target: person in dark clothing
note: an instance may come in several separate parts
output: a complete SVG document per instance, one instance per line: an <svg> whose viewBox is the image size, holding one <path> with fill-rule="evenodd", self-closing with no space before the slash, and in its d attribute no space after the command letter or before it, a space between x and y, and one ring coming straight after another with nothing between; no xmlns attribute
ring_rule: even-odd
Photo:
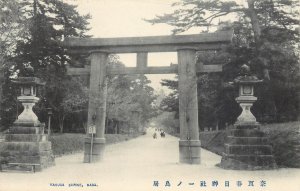
<svg viewBox="0 0 300 191"><path fill-rule="evenodd" d="M156 139L157 137L156 131L153 135L153 138Z"/></svg>

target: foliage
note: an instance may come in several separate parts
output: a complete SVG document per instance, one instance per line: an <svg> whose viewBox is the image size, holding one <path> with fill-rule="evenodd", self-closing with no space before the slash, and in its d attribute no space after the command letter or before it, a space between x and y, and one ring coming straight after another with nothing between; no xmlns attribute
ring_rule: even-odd
<svg viewBox="0 0 300 191"><path fill-rule="evenodd" d="M218 125L224 127L226 123L232 124L235 120L239 111L238 106L234 99L235 94L233 90L228 90L223 87L223 74L216 74L213 73L209 74L197 74L198 98L198 111L199 125L202 130L206 127L214 127ZM161 84L173 90L162 102L160 106L161 110L169 112L175 112L175 118L178 119L179 115L178 90L178 80L163 80ZM197 63L208 64L222 64L225 60L229 60L226 57L227 53L222 54L214 52L198 52L197 59Z"/></svg>
<svg viewBox="0 0 300 191"><path fill-rule="evenodd" d="M83 151L84 147L84 139L86 135L85 134L65 133L63 134L54 134L50 137L49 141L51 141L53 154L56 156L66 155L67 154L71 154L75 152L79 152ZM116 134L118 135L106 134L105 136L107 145L108 144L112 144L123 141L126 141L137 137L141 135L138 133L127 135L129 134Z"/></svg>
<svg viewBox="0 0 300 191"><path fill-rule="evenodd" d="M9 71L10 66L11 68L10 58L14 53L16 46L18 40L23 37L26 32L25 30L27 23L25 19L22 14L22 9L23 3L20 3L16 0L4 0L0 2L0 101L1 99L0 113L2 117L1 123L3 129L7 128L6 124L10 123L16 119L17 111L17 105L16 96L13 85L9 82L8 76L10 76ZM10 91L2 91L3 88ZM3 92L6 95L2 96Z"/></svg>
<svg viewBox="0 0 300 191"><path fill-rule="evenodd" d="M2 0L0 3L0 64L3 68L6 63L9 56L13 55L18 39L19 40L24 37L24 34L26 34L26 28L28 23L27 23L25 18L23 14L23 10L24 2L20 2L17 0Z"/></svg>
<svg viewBox="0 0 300 191"><path fill-rule="evenodd" d="M223 71L221 75L198 75L198 93L200 125L211 125L215 126L214 121L223 126L227 123L232 123L240 111L234 100L236 96L235 89L230 88L223 84L231 81L239 75L239 69L241 65L246 64L250 65L252 73L256 75L261 79L264 79L264 83L261 88L256 88L256 95L260 98L252 109L259 121L272 122L295 120L299 117L300 102L299 97L300 87L299 48L297 44L299 40L299 34L296 27L299 23L299 2L292 0L265 0L261 1L255 0L247 0L244 5L234 1L229 1L215 0L211 1L203 0L196 1L188 0L183 0L173 5L176 7L174 12L162 15L148 21L154 24L159 23L166 23L174 27L173 31L175 34L186 31L192 28L198 28L199 31L206 32L213 30L224 30L233 29L234 33L232 44L224 48L217 52L209 52L199 53L197 63L201 62L204 64L223 64ZM177 111L177 93L176 91L163 100L163 108L169 111ZM163 85L174 88L176 82L165 81ZM227 16L231 16L236 19L229 23Z"/></svg>
<svg viewBox="0 0 300 191"><path fill-rule="evenodd" d="M50 143L51 141L52 147L53 155L58 156L66 154L70 154L75 152L82 151L84 147L84 142L85 134L69 134L65 133L67 134L54 134L50 137L49 138Z"/></svg>
<svg viewBox="0 0 300 191"><path fill-rule="evenodd" d="M64 124L66 117L72 117L70 116L80 117L80 115L84 115L87 111L88 101L88 91L87 89L82 83L79 79L73 78L71 79L66 79L62 81L59 87L61 92L60 91L60 96L62 96L62 100L60 104L58 106L50 103L54 103L52 101L48 101L48 103L52 104L49 106L56 112L59 122L60 133L61 132L63 132L64 126ZM47 96L51 99L53 99L53 97L51 96ZM50 93L52 92L47 92Z"/></svg>
<svg viewBox="0 0 300 191"><path fill-rule="evenodd" d="M201 142L201 147L202 147L210 151L219 155L223 155L221 154L225 152L224 142L225 143L227 137L226 133L223 132L225 131L203 131L199 133L199 138Z"/></svg>
<svg viewBox="0 0 300 191"><path fill-rule="evenodd" d="M44 77L44 74L50 72L52 68L48 72L49 65L56 68L57 72L64 72L63 67L66 63L70 62L69 57L62 46L61 41L66 37L72 36L85 37L84 33L88 30L87 25L88 24L87 19L89 19L89 15L81 16L76 12L75 6L67 4L57 0L32 0L27 2L23 7L25 16L29 23L28 29L28 35L18 42L16 53L17 54L16 61L18 63L17 67L21 70L20 73L22 73L25 65L31 65L36 70L35 74L39 77Z"/></svg>
<svg viewBox="0 0 300 191"><path fill-rule="evenodd" d="M177 80L169 80L163 79L161 83L162 86L165 86L172 90L172 92L164 98L160 104L160 109L164 111L171 112L173 112L174 110L175 114L174 116L177 120L179 117L179 108L178 93L178 76L176 76L176 78Z"/></svg>
<svg viewBox="0 0 300 191"><path fill-rule="evenodd" d="M7 129L9 126L9 124L11 124L16 120L19 113L18 109L20 106L16 98L17 96L16 87L13 85L9 79L6 79L2 88L7 91L3 91L3 95L2 96L0 109L1 119L1 126L0 131L3 130Z"/></svg>
<svg viewBox="0 0 300 191"><path fill-rule="evenodd" d="M175 112L165 112L167 111L163 112L154 119L154 120L158 126L162 129L167 133L175 136L179 134L180 132L179 121L178 119L174 119Z"/></svg>
<svg viewBox="0 0 300 191"><path fill-rule="evenodd" d="M14 88L9 82L9 78L15 77L19 75L26 75L26 68L30 67L34 67L34 75L43 79L46 83L46 87L40 90L40 94L41 100L34 109L42 123L48 120L46 108L53 108L53 113L51 123L52 131L56 132L71 131L83 131L82 127L86 128L86 123L88 100L88 83L85 79L77 78L69 78L66 74L66 65L79 66L86 65L88 60L83 56L70 56L63 47L61 42L67 37L73 36L78 37L87 37L85 34L88 29L88 23L89 15L79 15L75 9L76 7L57 0L30 0L22 3L21 12L22 17L26 18L27 25L23 28L27 33L18 40L14 54L10 59L12 61L6 72L7 83L4 87L5 97L6 102L2 104L2 122L6 127L15 120L15 112L17 103L15 99ZM155 114L156 110L152 104L156 97L145 76L140 75L138 76L115 76L109 78L108 87L108 115L107 125L115 126L117 124L125 122L132 126L134 121L138 123L134 126L144 125ZM115 67L124 67L119 61L117 56L113 55L109 57L111 65ZM15 0L15 5L20 5L21 1ZM64 125L67 125L67 129L64 129Z"/></svg>
<svg viewBox="0 0 300 191"><path fill-rule="evenodd" d="M213 19L232 13L236 10L241 10L242 8L238 6L236 2L230 1L225 2L218 0L214 0L210 1L202 0L197 1L187 0L183 0L173 4L176 9L174 12L162 15L148 21L154 24L157 23L165 23L174 27L175 28L171 31L176 34L187 31L191 28L196 27L202 28L202 30L206 30L213 25Z"/></svg>
<svg viewBox="0 0 300 191"><path fill-rule="evenodd" d="M264 0L260 1L254 0L246 0L244 4L235 1L213 0L182 0L172 5L176 8L174 12L165 14L160 16L155 16L157 18L146 20L154 24L159 23L165 23L174 26L173 33L180 33L196 27L203 31L207 31L210 27L214 28L219 27L219 24L214 21L225 21L229 19L225 17L226 15L235 17L239 23L251 25L251 22L255 22L251 16L252 12L251 7L254 3L255 12L260 20L259 23L262 27L262 29L271 32L275 32L275 35L295 35L292 25L296 25L299 23L298 19L299 13L297 9L299 5L299 2L295 0Z"/></svg>
<svg viewBox="0 0 300 191"><path fill-rule="evenodd" d="M85 33L88 29L87 27L90 16L86 15L82 16L75 10L76 6L70 5L59 0L31 0L27 1L15 0L13 2L18 8L21 18L26 18L26 25L22 25L21 21L16 19L15 22L19 25L24 26L23 30L25 34L19 37L13 55L10 56L9 60L11 64L6 68L6 79L25 74L25 68L29 66L34 67L34 75L46 82L46 88L41 93L42 100L35 109L41 121L44 122L48 119L45 114L46 107L52 107L54 111L53 122L54 126L59 126L55 124L60 124L60 130L63 130L62 124L63 124L65 115L78 112L78 108L83 109L86 101L85 90L83 86L78 81L70 80L66 75L65 64L73 64L69 56L61 43L65 37L75 36L78 37L86 37ZM12 99L8 105L2 104L4 112L7 110L12 111L16 109ZM6 126L13 121L14 114L10 117L6 115L2 117L2 123ZM11 95L12 87L6 83L4 91L7 95ZM8 97L3 98L8 100Z"/></svg>
<svg viewBox="0 0 300 191"><path fill-rule="evenodd" d="M109 78L108 83L107 109L107 115L108 125L117 128L117 132L120 132L119 128L119 122L124 122L128 123L132 127L137 128L140 126L142 126L149 121L149 119L156 115L157 110L153 104L156 98L153 88L149 86L150 81L143 75L133 75L129 76L125 75L119 75L117 76L113 76ZM117 67L124 67L124 65L118 61L118 58L114 57L114 62L109 63Z"/></svg>
<svg viewBox="0 0 300 191"><path fill-rule="evenodd" d="M273 146L273 151L275 159L278 165L284 167L294 167L299 168L300 166L299 158L299 154L297 150L297 145L299 148L299 140L300 136L299 132L300 124L299 122L292 122L288 123L274 124L269 124L262 127L262 130L267 133L270 138L272 146Z"/></svg>

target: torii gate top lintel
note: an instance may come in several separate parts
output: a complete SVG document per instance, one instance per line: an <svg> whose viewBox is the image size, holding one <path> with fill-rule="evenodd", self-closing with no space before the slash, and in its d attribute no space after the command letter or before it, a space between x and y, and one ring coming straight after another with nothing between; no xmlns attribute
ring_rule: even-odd
<svg viewBox="0 0 300 191"><path fill-rule="evenodd" d="M127 53L150 52L172 52L181 49L191 48L197 50L213 50L220 49L221 45L230 43L233 35L233 31L219 31L221 32L186 35L159 36L133 37L106 38L66 38L64 42L64 46L71 52L78 53L85 53L96 50L101 51L105 51L111 53Z"/></svg>
<svg viewBox="0 0 300 191"><path fill-rule="evenodd" d="M219 31L221 32L199 34L187 35L159 36L137 37L106 38L65 38L64 45L70 54L91 54L96 52L117 53L137 53L137 67L115 68L107 68L107 74L114 74L112 75L121 74L157 74L178 73L178 65L172 65L168 67L148 67L147 60L147 52L177 52L180 50L191 49L195 51L214 50L220 49L222 45L230 43L233 35L233 31ZM196 72L218 72L222 71L222 65L201 65L201 63L196 66ZM68 68L68 73L71 75L89 75L91 70L88 65L84 68Z"/></svg>

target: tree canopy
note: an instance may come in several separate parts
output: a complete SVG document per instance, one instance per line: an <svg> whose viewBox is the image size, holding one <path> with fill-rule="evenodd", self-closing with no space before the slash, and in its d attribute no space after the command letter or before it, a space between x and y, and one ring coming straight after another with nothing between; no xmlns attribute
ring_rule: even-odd
<svg viewBox="0 0 300 191"><path fill-rule="evenodd" d="M155 95L154 90L150 85L150 82L145 75L118 75L109 77L108 85L107 114L107 119L109 124L108 128L113 129L113 132L118 131L120 122L125 123L133 128L137 128L146 124L150 119L158 114L157 111L156 105L154 105L154 100L155 102L157 96ZM124 65L119 61L117 56L113 55L114 59L111 58L114 62L109 63L114 65L114 67L124 67Z"/></svg>
<svg viewBox="0 0 300 191"><path fill-rule="evenodd" d="M34 108L41 122L47 122L48 118L47 113L47 108L53 108L52 123L52 131L69 132L83 132L86 130L89 84L89 79L71 77L66 74L67 65L78 67L90 64L86 55L70 55L62 45L62 41L67 37L87 37L89 15L80 15L76 10L76 6L71 5L59 0L32 0L26 1L20 0L2 1L0 8L5 11L1 13L1 31L5 31L5 36L1 36L1 40L5 41L5 47L11 47L11 52L1 52L2 63L5 58L5 79L3 87L3 98L1 101L1 122L5 129L12 123L21 112L22 106L16 101L17 93L16 87L12 84L10 79L19 76L28 75L26 68L33 68L33 75L40 78L47 83L45 87L40 89L39 93L40 101ZM131 126L134 121L136 128L145 124L152 117L156 115L156 109L153 103L156 97L153 90L149 85L150 81L143 75L135 76L111 76L108 80L108 106L107 125L112 128L121 128L120 124ZM116 67L124 67L116 55L110 55L109 60L110 64Z"/></svg>
<svg viewBox="0 0 300 191"><path fill-rule="evenodd" d="M252 73L264 80L263 86L257 89L256 94L259 98L258 102L254 106L252 110L260 121L271 122L291 120L295 120L299 114L300 91L299 52L299 48L298 44L299 40L299 1L291 0L252 0L238 1L212 0L182 0L177 3L174 3L175 11L158 16L148 21L154 24L159 23L166 23L174 27L173 32L175 34L187 31L192 28L199 29L199 32L211 32L217 30L226 30L230 29L234 31L234 36L232 44L225 48L217 52L203 52L198 54L197 62L201 62L205 64L223 64L223 74L215 75L211 75L205 74L198 77L199 114L202 119L200 122L203 126L213 119L221 120L223 125L226 123L233 123L239 109L235 104L234 99L236 95L233 91L225 87L221 88L224 83L231 81L237 76L241 65L246 64L250 65ZM163 103L167 103L170 108L177 109L168 97ZM174 87L174 82L166 81L162 84ZM219 85L215 86L217 80ZM213 125L213 122L207 124ZM205 114L207 110L209 113Z"/></svg>
<svg viewBox="0 0 300 191"><path fill-rule="evenodd" d="M26 73L25 68L29 66L34 69L34 75L41 78L45 82L47 87L39 94L42 98L39 104L42 108L37 107L36 110L42 121L45 121L45 114L39 112L44 111L46 106L54 108L54 119L61 119L60 114L63 106L65 112L67 112L70 102L78 104L78 100L75 101L76 97L70 97L70 93L74 95L74 91L71 87L76 86L76 82L67 77L65 66L71 63L70 57L67 53L61 42L66 37L72 36L83 37L88 30L88 23L89 15L85 15L81 16L75 9L76 7L58 0L30 0L28 1L14 0L12 1L4 1L1 8L7 11L9 16L1 22L2 29L7 32L6 39L1 38L11 47L12 54L4 53L2 55L6 62L1 64L5 64L5 78L8 79L4 85L4 99L2 99L2 105L1 109L3 112L16 110L15 98L16 94L13 92L15 88L9 83L9 79ZM19 111L14 115L7 116L10 118L5 120L6 115L2 115L2 123L6 126L13 121ZM77 88L75 93L79 95L85 90L81 88ZM13 25L16 28L9 28L4 26ZM22 33L16 39L14 35ZM5 95L14 95L10 98ZM13 40L13 43L8 43Z"/></svg>

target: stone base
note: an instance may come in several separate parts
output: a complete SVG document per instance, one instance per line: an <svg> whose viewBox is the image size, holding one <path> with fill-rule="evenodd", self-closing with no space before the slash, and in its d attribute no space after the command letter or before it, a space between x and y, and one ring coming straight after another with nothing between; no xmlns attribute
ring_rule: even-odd
<svg viewBox="0 0 300 191"><path fill-rule="evenodd" d="M179 143L179 159L180 163L193 164L200 164L201 162L200 157L200 153L201 149L200 147L201 145L200 140L180 140Z"/></svg>
<svg viewBox="0 0 300 191"><path fill-rule="evenodd" d="M221 162L219 166L225 169L244 170L255 170L272 169L277 168L276 163L272 154L272 148L267 137L263 132L259 130L259 124L236 124L234 129L230 129L228 132L228 139L225 145L225 151L223 154Z"/></svg>
<svg viewBox="0 0 300 191"><path fill-rule="evenodd" d="M18 126L33 127L37 127L41 126L41 123L39 121L29 120L20 120L22 119L19 120L15 122L14 121L14 126Z"/></svg>
<svg viewBox="0 0 300 191"><path fill-rule="evenodd" d="M53 153L52 154L51 142L48 141L47 135L42 134L43 127L27 127L15 126L10 128L9 133L5 135L5 141L0 144L0 160L2 164L1 166L2 170L8 170L27 171L34 168L34 171L40 171L45 168L55 165Z"/></svg>
<svg viewBox="0 0 300 191"><path fill-rule="evenodd" d="M85 138L84 147L84 163L91 163L98 162L102 160L103 160L104 156L105 144L105 138L93 138L93 145L92 149L91 148L91 137L87 137ZM92 155L91 154L91 150L92 150Z"/></svg>

